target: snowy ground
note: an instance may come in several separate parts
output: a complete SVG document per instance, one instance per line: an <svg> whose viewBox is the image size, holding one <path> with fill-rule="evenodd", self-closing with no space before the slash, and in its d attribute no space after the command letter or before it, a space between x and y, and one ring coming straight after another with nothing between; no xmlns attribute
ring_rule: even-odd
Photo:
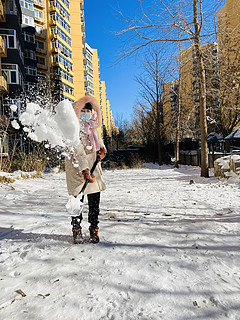
<svg viewBox="0 0 240 320"><path fill-rule="evenodd" d="M0 319L30 319L113 320L130 319L153 320L231 319L240 320L240 199L239 194L240 180L231 181L199 178L199 169L185 166L177 170L169 166L161 167L153 166L147 169L104 171L108 189L102 193L100 235L101 242L97 245L91 244L75 245L71 244L71 231L70 220L65 212L67 197L64 174L46 174L41 179L18 180L10 185L0 185L0 213L1 219L0 238L1 242L0 307ZM86 235L88 226L86 216L83 226ZM25 298L15 291L19 288L25 293Z"/></svg>

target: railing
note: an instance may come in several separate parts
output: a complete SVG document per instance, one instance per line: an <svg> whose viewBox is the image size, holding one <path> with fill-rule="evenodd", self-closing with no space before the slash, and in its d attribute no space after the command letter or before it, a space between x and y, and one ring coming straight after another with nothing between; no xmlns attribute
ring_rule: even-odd
<svg viewBox="0 0 240 320"><path fill-rule="evenodd" d="M34 16L34 21L36 21L38 23L43 25L44 23L44 22L43 18L35 17Z"/></svg>
<svg viewBox="0 0 240 320"><path fill-rule="evenodd" d="M40 0L34 0L34 5L38 6L42 8L46 7L45 6L44 1Z"/></svg>
<svg viewBox="0 0 240 320"><path fill-rule="evenodd" d="M36 38L46 39L46 32L44 29L43 33L40 33L36 32L35 35Z"/></svg>
<svg viewBox="0 0 240 320"><path fill-rule="evenodd" d="M37 68L45 70L49 69L48 68L46 64L43 64L37 63Z"/></svg>
<svg viewBox="0 0 240 320"><path fill-rule="evenodd" d="M179 158L180 156L180 160L179 163L184 165L197 166L201 166L201 155L200 151L196 152L195 153L195 154L180 153ZM214 167L214 161L217 159L227 155L227 153L223 153L215 153L214 154L210 153L208 155L208 159L209 167L212 168Z"/></svg>

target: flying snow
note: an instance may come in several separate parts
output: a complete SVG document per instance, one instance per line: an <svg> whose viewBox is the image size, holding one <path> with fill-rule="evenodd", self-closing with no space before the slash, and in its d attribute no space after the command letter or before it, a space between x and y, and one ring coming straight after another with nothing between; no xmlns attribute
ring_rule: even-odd
<svg viewBox="0 0 240 320"><path fill-rule="evenodd" d="M51 147L61 146L59 147L69 147L78 145L80 143L79 134L80 127L79 126L79 121L69 100L63 100L56 106L54 114L47 109L42 108L41 106L35 103L28 103L25 111L21 114L19 119L24 127L24 131L28 133L28 137L35 141L40 142L47 141Z"/></svg>

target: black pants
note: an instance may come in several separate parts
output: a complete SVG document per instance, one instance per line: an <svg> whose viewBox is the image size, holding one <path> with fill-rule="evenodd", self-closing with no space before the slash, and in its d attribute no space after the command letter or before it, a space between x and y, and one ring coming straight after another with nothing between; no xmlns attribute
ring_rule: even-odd
<svg viewBox="0 0 240 320"><path fill-rule="evenodd" d="M97 227L99 222L98 219L99 212L100 196L100 192L96 192L98 193L89 194L87 195L88 201L89 212L88 217L88 222L90 223L90 227L92 228L96 228Z"/></svg>

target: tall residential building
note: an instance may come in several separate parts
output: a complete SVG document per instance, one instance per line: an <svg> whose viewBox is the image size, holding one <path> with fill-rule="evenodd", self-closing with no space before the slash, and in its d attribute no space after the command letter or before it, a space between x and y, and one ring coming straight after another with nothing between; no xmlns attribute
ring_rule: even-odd
<svg viewBox="0 0 240 320"><path fill-rule="evenodd" d="M100 64L97 49L92 49L86 42L84 10L84 0L10 0L6 1L0 0L0 35L3 41L0 40L0 54L2 74L0 85L0 97L9 90L10 95L14 94L16 98L22 90L28 98L34 92L34 88L39 92L45 94L47 99L53 97L56 102L65 99L75 101L87 94L94 96L99 102L103 117L103 126L99 129L101 135L104 130L110 137L114 122L109 102L107 99L105 82L100 81ZM1 104L1 114L5 114L3 103ZM9 100L6 108L9 109Z"/></svg>
<svg viewBox="0 0 240 320"><path fill-rule="evenodd" d="M240 122L239 104L240 96L240 57L239 53L240 49L240 0L227 0L225 5L217 12L218 36L219 55L220 93L221 122L225 123L225 127L226 131L222 134L228 134L227 130L232 131L232 125L237 126Z"/></svg>
<svg viewBox="0 0 240 320"><path fill-rule="evenodd" d="M84 58L84 77L85 83L84 90L85 88L85 93L92 96L95 96L94 85L94 72L93 59L93 55L94 53L92 48L86 43L85 45Z"/></svg>
<svg viewBox="0 0 240 320"><path fill-rule="evenodd" d="M92 55L93 61L92 59L93 67L93 78L94 92L94 96L99 103L99 104L101 108L100 90L101 83L100 82L100 63L98 55L98 53L97 49L93 49L93 57Z"/></svg>
<svg viewBox="0 0 240 320"><path fill-rule="evenodd" d="M47 54L47 32L46 34L47 26L47 17L45 0L21 0L20 2L22 13L22 30L24 35L25 45L26 46L24 54L25 58L25 68L27 76L25 86L26 91L32 93L33 88L37 86L38 80L46 81L49 72Z"/></svg>
<svg viewBox="0 0 240 320"><path fill-rule="evenodd" d="M177 116L178 108L178 96L179 86L179 82L178 80L176 81L168 82L163 85L163 96L162 100L163 104L163 119L165 134L167 141L175 141L175 132Z"/></svg>
<svg viewBox="0 0 240 320"><path fill-rule="evenodd" d="M47 2L47 10L48 24L47 28L49 60L50 73L52 77L53 83L53 92L55 101L59 101L66 98L70 100L70 101L74 101L74 94L73 71L72 43L71 34L71 26L70 1L66 0L51 0ZM80 11L80 4L79 9Z"/></svg>
<svg viewBox="0 0 240 320"><path fill-rule="evenodd" d="M25 79L25 89L27 92L31 92L35 86L37 90L37 72L36 49L35 39L34 16L34 7L33 0L21 0L20 2L22 14L22 30L24 38L24 63L26 76Z"/></svg>
<svg viewBox="0 0 240 320"><path fill-rule="evenodd" d="M181 99L181 121L183 125L183 137L186 138L200 139L200 108L199 89L199 85L197 65L197 61L194 46L181 51L180 60L180 92L179 92ZM219 108L219 97L218 62L218 46L215 42L200 46L203 56L207 86L207 116L210 124L214 122L213 120L218 116ZM209 126L209 131L213 131L214 127Z"/></svg>
<svg viewBox="0 0 240 320"><path fill-rule="evenodd" d="M8 85L8 94L12 101L15 96L19 96L24 90L25 77L24 60L24 40L22 31L21 26L22 21L21 12L21 8L18 0L5 1L4 4L6 14L0 23L0 34L5 43L7 51L7 55L1 58L1 68L2 74L7 81ZM3 99L1 107L0 115L10 115L9 107L10 99ZM20 102L17 102L17 106L18 108L17 113L20 112Z"/></svg>
<svg viewBox="0 0 240 320"><path fill-rule="evenodd" d="M47 6L48 0L33 0L34 6L34 26L36 31L35 33L36 49L37 71L38 80L40 80L44 81L48 80L49 74L49 61L48 63L49 58L48 37L47 31L49 26L48 23Z"/></svg>
<svg viewBox="0 0 240 320"><path fill-rule="evenodd" d="M2 96L8 92L7 77L5 72L1 70L1 62L2 58L7 56L7 51L4 39L5 38L1 35L0 36L0 117L3 113L2 112ZM4 1L0 0L0 23L4 23L6 20L6 11L5 4L3 7L3 2Z"/></svg>
<svg viewBox="0 0 240 320"><path fill-rule="evenodd" d="M84 6L83 0L70 0L70 12L71 34L72 60L73 62L73 71L74 99L77 100L85 95L85 80L84 75L87 76L87 71L85 75L85 69L83 64L84 62L84 56L86 39L85 30Z"/></svg>
<svg viewBox="0 0 240 320"><path fill-rule="evenodd" d="M106 86L105 81L101 81L101 85L100 89L101 93L101 103L102 117L103 135L107 135L108 126L107 121L107 99Z"/></svg>

